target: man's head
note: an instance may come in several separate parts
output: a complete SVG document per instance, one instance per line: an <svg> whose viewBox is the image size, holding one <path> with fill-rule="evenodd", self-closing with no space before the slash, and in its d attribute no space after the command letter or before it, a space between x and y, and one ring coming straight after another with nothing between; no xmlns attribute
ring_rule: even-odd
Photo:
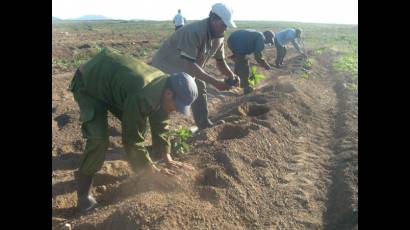
<svg viewBox="0 0 410 230"><path fill-rule="evenodd" d="M162 102L163 109L168 113L175 111L177 111L185 115L188 115L190 110L190 105L195 101L198 96L198 90L195 82L193 78L189 75L185 73L181 72L182 73L173 74L168 77L167 82L165 89L163 93Z"/></svg>
<svg viewBox="0 0 410 230"><path fill-rule="evenodd" d="M217 3L213 5L209 15L209 19L210 23L211 31L214 36L219 36L223 34L226 31L227 27L231 27L236 28L236 24L234 22L232 18L232 15L233 11L225 5L221 3Z"/></svg>
<svg viewBox="0 0 410 230"><path fill-rule="evenodd" d="M298 38L302 37L301 36L301 32L303 32L299 29L295 29L297 39Z"/></svg>
<svg viewBox="0 0 410 230"><path fill-rule="evenodd" d="M181 11L182 10L178 9L178 13L181 13Z"/></svg>
<svg viewBox="0 0 410 230"><path fill-rule="evenodd" d="M272 31L268 30L269 31L264 31L263 34L265 38L265 44L271 43L269 44L273 45L274 43L275 34Z"/></svg>

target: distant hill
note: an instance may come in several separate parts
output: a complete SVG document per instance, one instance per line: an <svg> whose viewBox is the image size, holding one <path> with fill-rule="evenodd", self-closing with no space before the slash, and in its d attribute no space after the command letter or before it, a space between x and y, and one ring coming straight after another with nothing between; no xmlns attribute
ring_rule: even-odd
<svg viewBox="0 0 410 230"><path fill-rule="evenodd" d="M62 21L62 19L56 17L52 17L52 21Z"/></svg>
<svg viewBox="0 0 410 230"><path fill-rule="evenodd" d="M110 18L100 15L87 15L83 16L80 16L82 17L70 19L71 20L110 20Z"/></svg>

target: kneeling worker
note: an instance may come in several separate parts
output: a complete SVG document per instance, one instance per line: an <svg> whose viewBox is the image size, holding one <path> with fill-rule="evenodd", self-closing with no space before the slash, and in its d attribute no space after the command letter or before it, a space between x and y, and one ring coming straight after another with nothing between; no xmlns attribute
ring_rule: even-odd
<svg viewBox="0 0 410 230"><path fill-rule="evenodd" d="M75 175L77 185L78 207L81 211L87 211L95 207L97 203L90 193L93 177L101 168L105 159L105 153L109 145L107 113L109 111L122 122L122 140L127 156L127 160L134 172L138 173L143 172L153 173L159 176L175 176L175 171L167 168L161 169L155 166L144 143L148 119L150 124L153 146L170 167L186 169L194 169L190 165L173 160L170 154L170 143L167 136L170 114L174 110L188 115L191 105L197 98L198 92L194 79L186 73L177 73L170 75L165 74L157 69L142 62L131 56L121 54L116 49L106 48L78 69L70 85L75 100L79 106L82 135L87 139L85 149L79 160L79 168Z"/></svg>

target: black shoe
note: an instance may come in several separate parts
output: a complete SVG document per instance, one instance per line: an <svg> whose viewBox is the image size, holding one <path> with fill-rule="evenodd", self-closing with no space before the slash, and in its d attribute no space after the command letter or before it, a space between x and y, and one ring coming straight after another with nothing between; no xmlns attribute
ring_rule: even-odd
<svg viewBox="0 0 410 230"><path fill-rule="evenodd" d="M95 199L91 194L92 180L92 176L85 175L80 173L77 170L75 177L76 177L77 187L77 196L78 200L77 207L81 212L86 212L94 208L97 204L96 200Z"/></svg>
<svg viewBox="0 0 410 230"><path fill-rule="evenodd" d="M212 127L213 125L214 127L214 123L208 119L207 118L206 122L203 123L199 125L197 125L199 130L200 130Z"/></svg>

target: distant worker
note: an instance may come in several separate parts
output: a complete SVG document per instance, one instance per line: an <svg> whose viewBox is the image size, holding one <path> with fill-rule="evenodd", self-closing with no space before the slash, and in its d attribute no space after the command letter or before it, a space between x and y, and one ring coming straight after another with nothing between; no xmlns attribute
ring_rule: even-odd
<svg viewBox="0 0 410 230"><path fill-rule="evenodd" d="M302 51L300 44L302 40L301 39L301 32L303 32L299 29L289 28L275 33L275 45L277 52L277 54L275 62L277 68L281 68L279 67L283 65L283 60L286 54L286 48L285 46L291 41L293 45L297 50L300 53L306 58L306 54Z"/></svg>
<svg viewBox="0 0 410 230"><path fill-rule="evenodd" d="M225 61L224 46L224 33L228 26L235 28L236 26L232 18L232 10L223 4L218 3L213 5L208 18L188 24L175 32L168 39L164 41L159 49L155 54L152 60L152 65L164 72L170 74L181 72L185 72L194 77L198 88L198 98L192 105L192 114L196 124L199 129L207 128L215 125L208 118L207 96L206 83L211 84L219 90L226 90L230 89L234 86L239 86L239 77L234 74ZM222 79L216 78L204 70L205 64L213 57L216 61L216 65L220 72L230 80L232 84Z"/></svg>
<svg viewBox="0 0 410 230"><path fill-rule="evenodd" d="M248 78L249 80L250 70L249 61L246 56L253 53L256 60L261 66L270 71L272 68L263 57L262 52L265 48L265 44L274 44L274 33L271 31L266 31L262 33L252 29L246 29L244 30L237 30L232 33L229 37L227 41L228 47L232 52L234 56L230 56L234 59L235 65L235 74L239 75L241 83L241 87L246 95L254 90L249 86Z"/></svg>
<svg viewBox="0 0 410 230"><path fill-rule="evenodd" d="M121 54L116 49L106 48L77 70L70 85L70 89L80 109L81 130L86 142L85 149L79 160L79 169L74 173L77 185L78 209L83 212L93 209L97 203L91 194L93 176L101 169L105 159L105 153L109 145L109 129L107 119L107 112L109 111L122 122L122 140L127 156L127 160L134 172L138 173L143 172L148 173L153 178L170 177L176 176L175 171L167 168L158 168L153 162L147 149L144 144L148 120L150 125L153 146L169 167L193 169L190 165L173 160L170 154L171 149L169 139L166 134L168 130L170 114L173 110L185 114L189 113L191 103L197 98L198 92L194 79L186 73L177 73L170 75L165 74L157 69L142 62L131 56Z"/></svg>
<svg viewBox="0 0 410 230"><path fill-rule="evenodd" d="M177 16L176 14L173 20L175 27L175 31L182 27L183 27L186 22L186 21L185 17L182 16L181 11L179 8L178 11Z"/></svg>

